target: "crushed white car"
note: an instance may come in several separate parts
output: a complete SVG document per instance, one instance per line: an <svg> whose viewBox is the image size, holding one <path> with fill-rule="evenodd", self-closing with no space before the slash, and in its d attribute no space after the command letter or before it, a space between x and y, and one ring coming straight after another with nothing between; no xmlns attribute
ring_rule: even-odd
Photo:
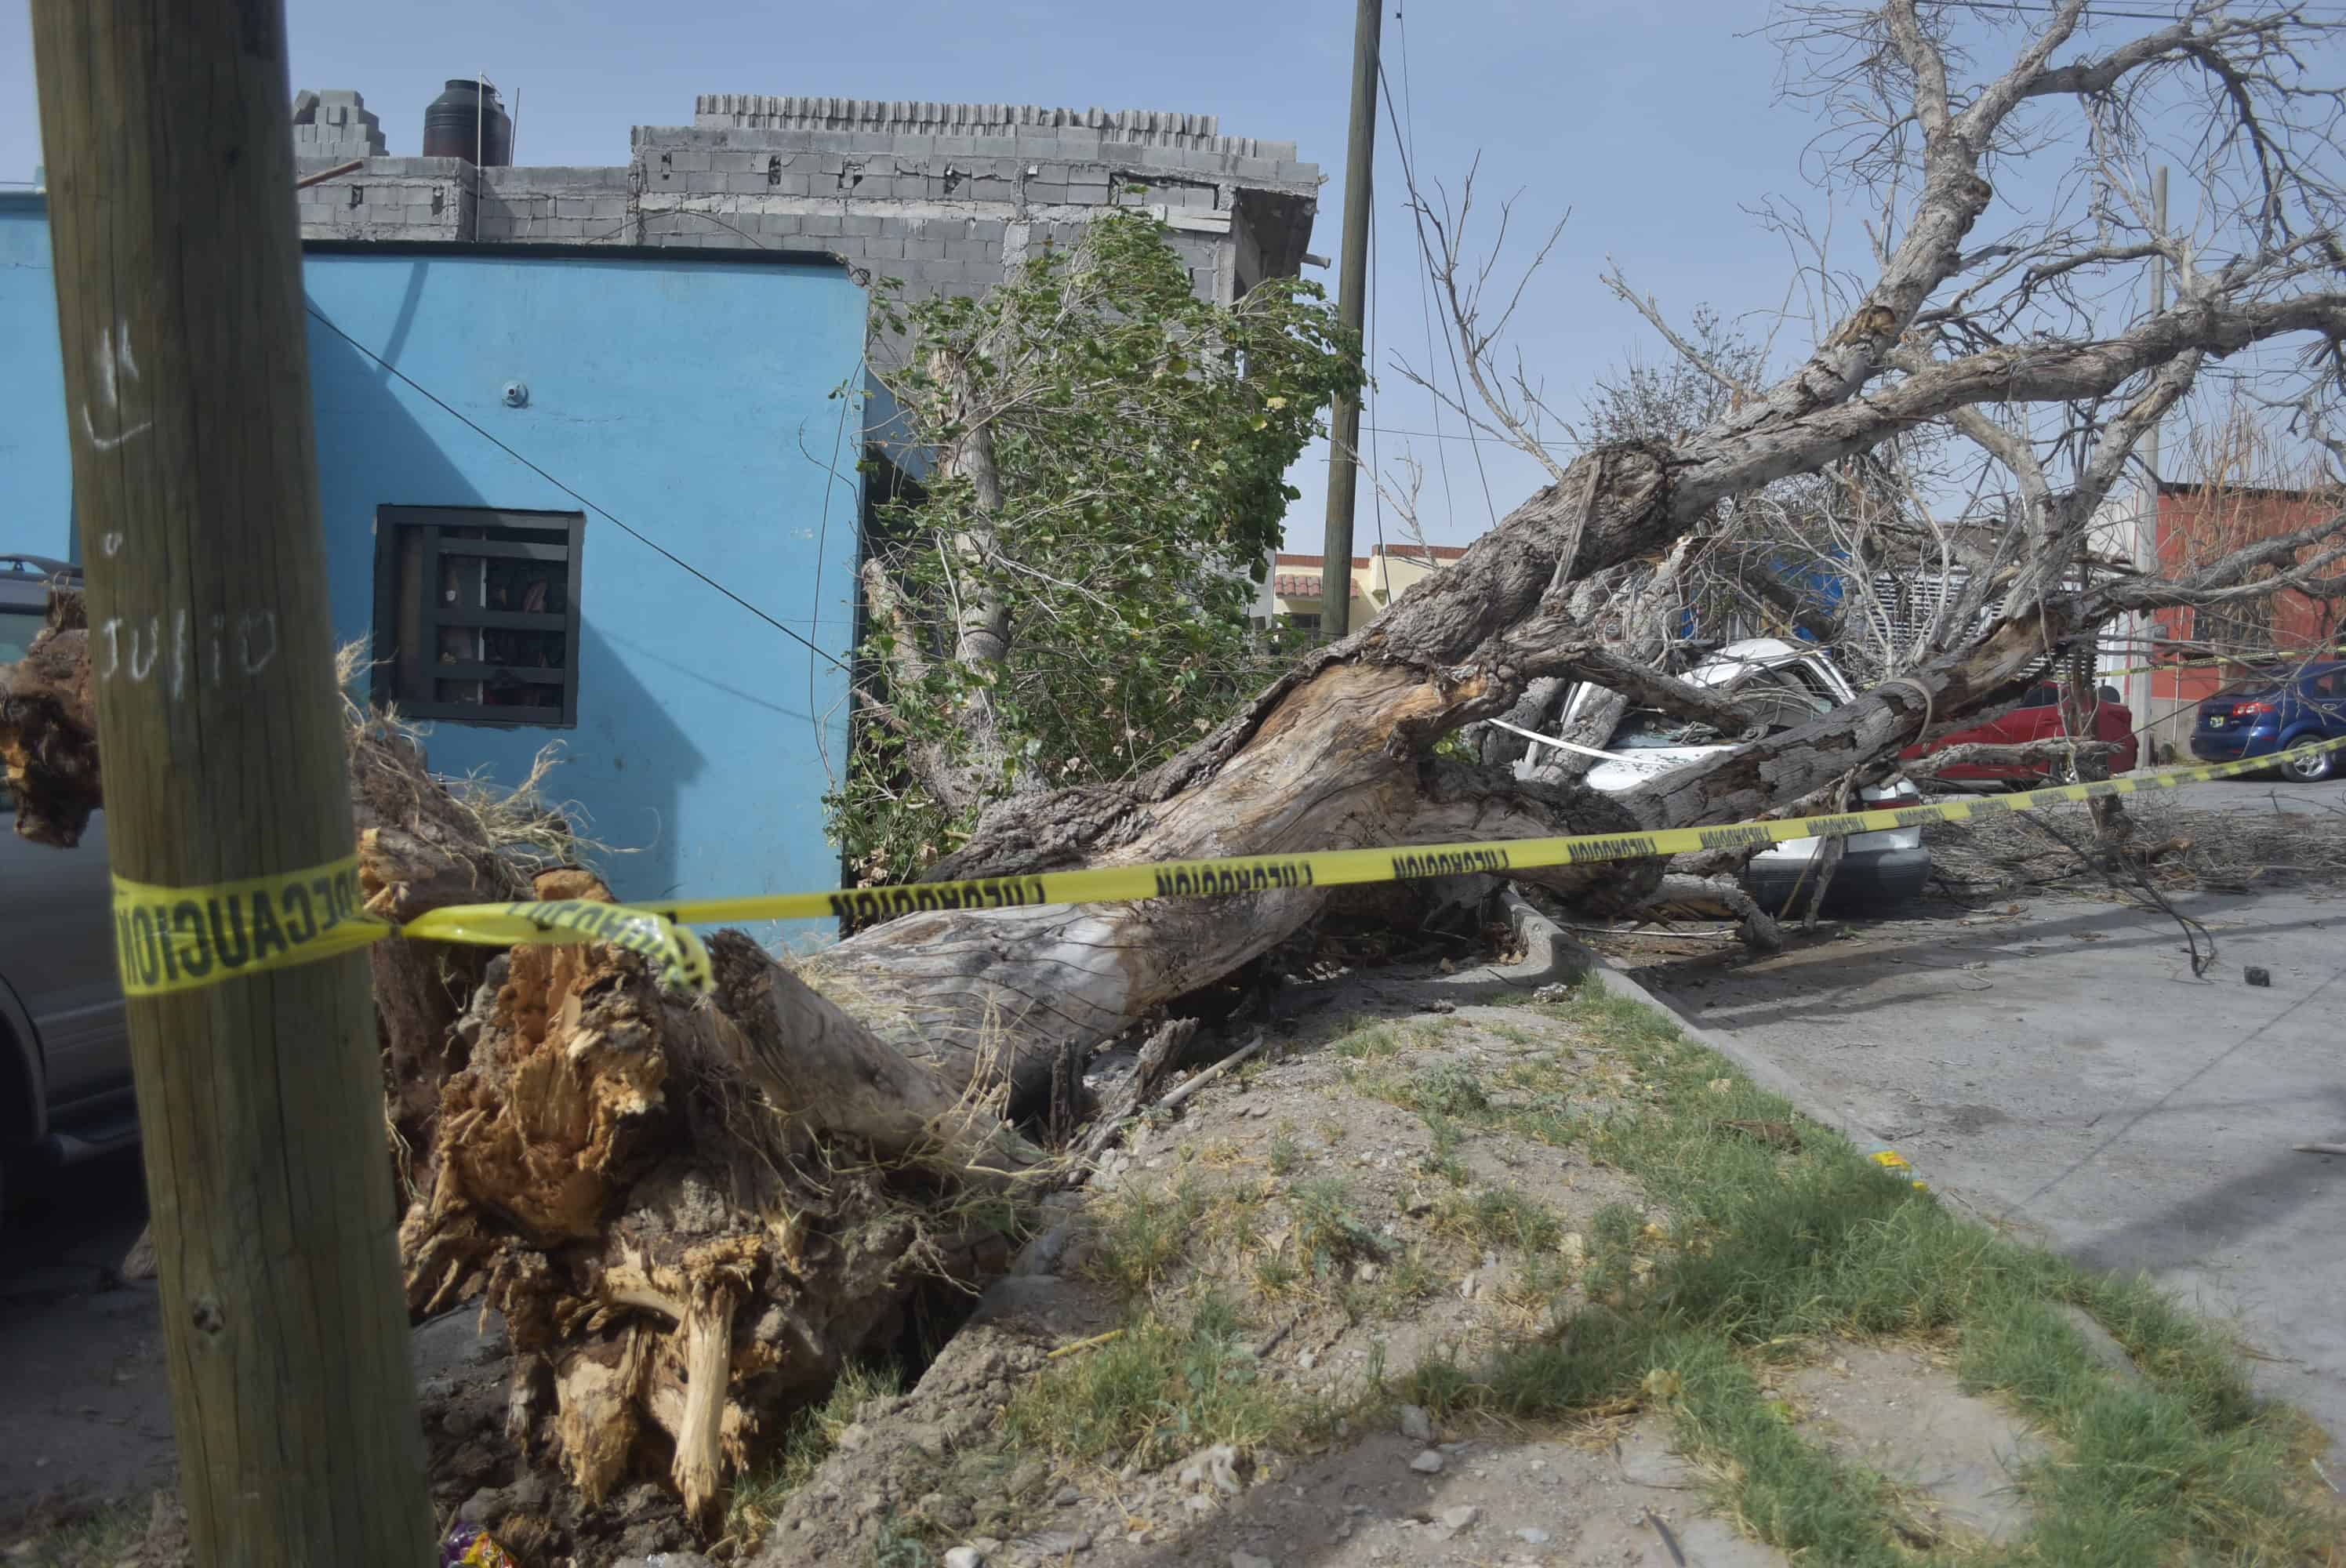
<svg viewBox="0 0 2346 1568"><path fill-rule="evenodd" d="M1855 697L1855 690L1822 650L1770 637L1729 644L1702 660L1682 678L1694 685L1732 690L1772 733L1793 727ZM1598 759L1583 781L1606 792L1627 791L1680 767L1734 748L1707 724L1655 710L1634 708L1625 715L1606 748L1591 748L1518 731L1543 746L1596 754ZM1932 865L1918 826L1851 835L1827 891L1826 908L1847 911L1892 907L1920 898ZM1823 840L1810 838L1785 841L1754 856L1744 871L1744 886L1755 901L1771 912L1804 908ZM1919 804L1922 796L1902 776L1860 790L1864 809ZM1596 697L1598 688L1584 686L1568 697L1562 719L1567 728ZM1517 764L1518 775L1528 776L1541 762L1536 753Z"/></svg>

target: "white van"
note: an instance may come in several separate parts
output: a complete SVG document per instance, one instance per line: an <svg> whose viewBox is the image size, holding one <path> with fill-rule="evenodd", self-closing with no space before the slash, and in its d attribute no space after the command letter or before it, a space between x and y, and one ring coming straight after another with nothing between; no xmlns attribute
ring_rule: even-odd
<svg viewBox="0 0 2346 1568"><path fill-rule="evenodd" d="M1732 691L1774 733L1795 726L1854 698L1854 689L1822 649L1761 637L1729 645L1706 657L1683 677L1691 684ZM1584 781L1608 793L1626 791L1689 763L1732 748L1709 725L1657 710L1633 708L1625 715ZM1852 835L1828 890L1827 908L1883 908L1912 901L1923 892L1932 863L1918 826ZM1754 901L1771 911L1803 908L1822 840L1811 838L1785 841L1753 856L1743 880ZM1863 809L1920 803L1921 793L1902 776L1859 791ZM1596 697L1598 688L1583 686L1568 697L1562 720L1567 728ZM1518 775L1529 775L1540 760L1535 752L1517 765ZM1565 747L1552 738L1526 737L1544 746Z"/></svg>

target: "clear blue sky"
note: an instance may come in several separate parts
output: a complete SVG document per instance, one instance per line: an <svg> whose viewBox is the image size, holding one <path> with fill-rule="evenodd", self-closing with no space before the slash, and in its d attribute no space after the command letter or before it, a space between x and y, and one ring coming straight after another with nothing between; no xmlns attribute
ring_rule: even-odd
<svg viewBox="0 0 2346 1568"><path fill-rule="evenodd" d="M730 90L1215 112L1226 132L1293 140L1328 175L1313 249L1333 257L1339 231L1353 9L1345 0L1205 0L1172 8L1068 0L1013 0L994 5L908 0L877 14L840 6L715 7L693 5L415 0L394 7L291 0L294 87L358 88L398 154L419 150L422 112L446 77L484 70L519 109L519 162L610 165L627 160L630 126L689 124L696 93ZM1774 310L1790 276L1785 251L1748 210L1771 194L1824 209L1802 176L1800 152L1817 129L1811 107L1774 99L1780 56L1761 30L1771 9L1761 0L1457 0L1422 10L1386 0L1386 67L1394 92L1406 88L1420 176L1454 181L1479 152L1483 197L1516 196L1518 231L1540 233L1569 209L1571 222L1516 321L1515 343L1569 416L1593 376L1630 355L1662 352L1648 328L1597 282L1610 255L1677 320L1705 301L1730 316ZM1382 145L1373 424L1391 431L1433 432L1432 400L1392 371L1394 352L1423 364L1429 340L1390 136ZM1381 433L1375 450L1387 465L1404 449L1427 464L1425 518L1434 542L1462 542L1488 526L1484 484L1501 515L1545 477L1535 463L1504 447ZM27 180L40 155L25 0L0 0L0 179ZM1298 465L1306 497L1290 516L1290 547L1317 549L1325 455ZM1377 539L1378 508L1363 487L1360 547Z"/></svg>

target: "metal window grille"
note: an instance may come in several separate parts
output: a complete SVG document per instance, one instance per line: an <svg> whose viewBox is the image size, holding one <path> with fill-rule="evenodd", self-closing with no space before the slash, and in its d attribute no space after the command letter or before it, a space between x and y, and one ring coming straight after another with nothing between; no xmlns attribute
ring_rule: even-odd
<svg viewBox="0 0 2346 1568"><path fill-rule="evenodd" d="M377 511L374 700L415 718L509 727L573 728L577 722L581 514L386 505Z"/></svg>

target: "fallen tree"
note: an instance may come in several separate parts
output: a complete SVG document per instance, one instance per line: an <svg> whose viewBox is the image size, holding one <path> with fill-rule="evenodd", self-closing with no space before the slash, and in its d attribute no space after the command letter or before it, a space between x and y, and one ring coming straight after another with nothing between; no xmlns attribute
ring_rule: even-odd
<svg viewBox="0 0 2346 1568"><path fill-rule="evenodd" d="M1879 177L1889 218L1874 269L1800 365L1685 435L1606 443L1570 462L1451 567L1423 581L1369 627L1302 659L1194 743L1133 780L1017 793L992 806L927 879L1178 859L1727 822L1839 795L1891 769L1899 750L2013 705L2054 658L2116 615L2163 606L2229 604L2294 585L2335 593L2346 515L2240 547L2171 579L2095 558L2092 521L2148 432L2223 355L2277 341L2346 354L2339 195L2317 151L2327 102L2292 77L2294 52L2334 28L2289 6L2190 7L2178 22L2102 45L2080 0L2030 25L2007 66L1959 91L1941 13L1899 0L1877 9L1799 12L1828 56L1822 78L1876 133L1854 168ZM658 993L632 960L599 951L515 953L493 964L418 1080L440 1074L436 1119L403 1238L417 1307L479 1298L505 1308L525 1353L512 1425L590 1490L647 1465L665 1469L703 1518L769 1402L818 1382L911 1311L920 1280L974 1277L1000 1255L999 1194L1029 1159L992 1110L1004 1092L1040 1094L1059 1064L1263 953L1320 911L1326 894L1303 887L1220 899L919 912L872 926L790 972L720 935L718 996L699 1006ZM1718 526L1721 506L1789 476L1818 472L1936 423L1972 443L2009 484L2007 523L1985 546L1945 530L1971 567L1964 589L1890 677L1830 713L1731 748L1618 798L1444 754L1445 737L1518 708L1543 680L1584 680L1744 733L1734 698L1677 682L1625 634L1628 602ZM2190 236L2155 229L2138 201L2137 95L2195 74L2210 84L2195 127L2251 195ZM2089 223L2056 204L1984 243L1971 237L1995 200L1987 172L2027 157L2015 116L2064 105L2094 129ZM1492 340L1448 226L1429 249L1484 402L1479 426L1530 444L1522 413L1480 373ZM1525 875L1598 913L1674 892L1658 865L1632 862ZM2080 289L2159 256L2176 276L2175 301L2101 331ZM71 672L0 703L65 701ZM0 740L31 769L46 766L50 743Z"/></svg>
<svg viewBox="0 0 2346 1568"><path fill-rule="evenodd" d="M1875 271L1802 364L1680 440L1606 444L1565 465L1541 453L1554 477L1448 569L1424 579L1366 629L1304 660L1210 734L1132 784L1019 795L996 804L928 878L1031 872L1067 866L1612 829L1625 811L1647 828L1736 820L1888 770L1900 748L2011 707L2057 653L2122 612L2247 598L2290 583L2334 583L2345 516L2237 549L2175 580L2092 559L2092 522L2147 433L2222 356L2273 341L2314 344L2317 378L2346 354L2340 189L2323 151L2337 89L2303 81L2292 50L2340 30L2287 5L2188 8L2177 22L2098 46L2084 0L2062 0L1997 73L1959 88L1943 14L1896 0L1880 8L1803 8L1798 42L1822 54L1818 95L1874 137L1851 168L1875 180L1890 216ZM1790 475L1814 472L1936 422L1964 436L2010 482L2013 518L1907 668L1831 713L1668 774L1617 801L1569 788L1535 788L1434 755L1436 742L1477 719L1507 714L1544 677L1583 678L1622 690L1625 659L1580 591L1705 532L1723 504ZM1013 1083L1035 1089L1058 1054L1105 1040L1168 1000L1248 962L1314 915L1325 896L1308 888L1245 894L1233 901L915 913L859 933L810 962L809 978L883 1003L879 1032L958 1084L978 1076L977 1042L1007 1026ZM1971 237L1996 197L1985 170L2028 156L2008 146L2018 123L2066 105L2095 128L2086 219L2058 202L1984 245ZM2243 170L2252 193L2186 234L2155 230L2144 195L2150 143L2137 117L2185 81L2208 85L2193 102L2209 181ZM2091 315L2076 289L2157 257L2172 269L2177 298L2106 333L2076 331ZM1428 251L1470 362L1493 338L1452 229L1434 222ZM1622 902L1653 886L1650 867L1543 876L1571 899ZM1525 437L1523 412L1493 390L1468 415L1495 439ZM1668 678L1647 669L1641 699L1672 705Z"/></svg>

